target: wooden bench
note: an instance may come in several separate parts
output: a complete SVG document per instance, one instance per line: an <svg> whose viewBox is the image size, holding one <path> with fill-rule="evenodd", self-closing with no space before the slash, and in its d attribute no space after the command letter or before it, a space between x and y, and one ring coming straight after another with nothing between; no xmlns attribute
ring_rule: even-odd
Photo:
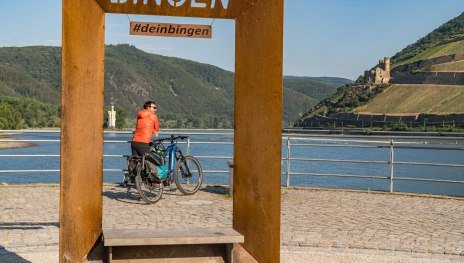
<svg viewBox="0 0 464 263"><path fill-rule="evenodd" d="M185 262L233 262L233 244L244 243L244 236L232 229L221 229L217 230L207 229L172 229L150 230L112 230L103 230L103 242L107 256L108 262Z"/></svg>

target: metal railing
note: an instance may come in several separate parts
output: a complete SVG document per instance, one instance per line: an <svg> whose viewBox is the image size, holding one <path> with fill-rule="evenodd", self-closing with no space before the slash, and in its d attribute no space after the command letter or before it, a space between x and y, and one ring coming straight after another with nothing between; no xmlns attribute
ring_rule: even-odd
<svg viewBox="0 0 464 263"><path fill-rule="evenodd" d="M59 169L36 169L24 170L16 169L12 170L0 169L0 174L5 173L36 173L59 172ZM185 144L187 147L186 155L190 155L191 146L195 144L200 144L233 145L233 142L205 142L207 141L193 142L189 137L186 142L180 141L177 144ZM18 142L22 143L45 142L51 142L60 143L60 140L56 139L0 139L0 142ZM61 131L55 130L0 130L0 135L11 133L58 133ZM15 155L11 154L0 154L0 158L11 157L27 157L31 158L40 157L60 157L60 154L19 154ZM219 136L232 137L234 133L221 133L189 132L183 132L182 134L193 136ZM201 159L220 159L229 160L233 159L233 156L209 156L195 155L196 158ZM103 143L122 143L126 144L131 142L126 140L104 140ZM229 170L203 170L203 173L229 173ZM102 172L124 172L126 169L120 169L104 168ZM113 133L118 134L132 134L132 132L124 131L105 131L106 135ZM103 158L124 158L124 155L114 155L104 154ZM160 133L160 136L174 134L165 131ZM176 130L177 133L182 130Z"/></svg>
<svg viewBox="0 0 464 263"><path fill-rule="evenodd" d="M442 150L452 150L459 151L462 155L464 160L464 148L452 147L418 147L410 145L425 144L420 142L396 142L393 140L384 141L348 140L337 140L338 142L363 143L362 145L350 144L342 144L338 145L317 143L291 143L292 140L304 141L305 140L312 141L316 140L321 141L325 139L303 138L298 138L287 136L285 138L286 142L287 152L286 156L281 159L286 161L287 165L286 174L286 186L290 187L290 179L291 175L317 176L324 176L350 178L373 179L388 180L390 193L394 191L394 180L403 181L414 181L457 184L464 184L463 180L452 180L423 178L395 177L395 165L424 166L449 167L458 168L464 168L464 164L437 163L419 162L403 162L395 160L395 149L401 148L404 149ZM389 148L389 159L384 161L374 160L333 159L291 157L291 147L320 147L365 148ZM374 164L389 165L389 176L384 176L365 175L355 174L314 173L300 172L291 172L290 166L292 161L318 162L335 163L351 163ZM449 140L454 140L459 141L464 140L464 138L450 138ZM445 139L441 138L422 137L422 139Z"/></svg>
<svg viewBox="0 0 464 263"><path fill-rule="evenodd" d="M394 185L395 181L414 181L438 183L460 184L464 184L464 180L452 180L424 178L399 177L395 176L395 166L420 166L464 168L464 164L419 162L403 162L395 160L395 150L400 148L405 149L440 150L453 150L457 151L464 156L464 148L456 147L425 147L425 142L399 141L394 141L394 139L399 139L404 140L404 137L390 137L391 139L385 141L385 137L377 136L372 137L360 136L343 137L335 135L313 135L290 134L282 136L283 148L286 154L281 158L285 165L285 171L281 172L285 179L285 186L291 186L291 176L298 176L333 177L384 180L388 181L390 193L394 191ZM305 158L297 156L293 156L293 151L298 147L324 147L359 148L389 148L389 160L384 160L332 159L322 158ZM292 162L331 163L349 163L387 165L390 173L384 176L355 174L298 172L292 171ZM226 160L224 163L225 170L204 170L203 173L220 173L227 174L230 172L226 164L228 160L232 160L234 156L198 155L194 156L200 159L207 159ZM179 142L179 144L186 144L187 154L190 154L192 145L233 145L233 141L224 141L220 142L208 141L192 141L189 137L186 142ZM233 133L221 133L191 132L176 130L175 133L183 134L193 136L233 137ZM11 157L31 158L42 157L59 157L59 155L53 154L36 154L10 155L0 154L0 158ZM0 170L0 173L29 173L52 172L59 172L59 170ZM0 142L60 142L60 140L28 140L0 139ZM414 137L414 139L422 139L426 140L433 139L460 141L464 141L464 138L456 138ZM130 141L120 140L105 140L104 143L127 143ZM125 169L120 169L104 168L103 172L121 172ZM124 155L102 155L106 158L122 158ZM18 131L21 132L54 132L56 133L60 131ZM0 135L3 132L19 132L17 131L0 131ZM117 132L129 134L130 132ZM165 132L160 135L169 134Z"/></svg>

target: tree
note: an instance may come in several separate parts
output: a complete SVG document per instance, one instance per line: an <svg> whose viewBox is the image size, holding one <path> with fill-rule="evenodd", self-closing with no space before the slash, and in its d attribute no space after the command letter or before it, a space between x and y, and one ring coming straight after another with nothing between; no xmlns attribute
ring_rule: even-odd
<svg viewBox="0 0 464 263"><path fill-rule="evenodd" d="M115 108L116 114L116 127L114 128L120 129L128 127L126 125L127 114L122 108L118 107Z"/></svg>
<svg viewBox="0 0 464 263"><path fill-rule="evenodd" d="M24 121L22 118L20 113L13 108L13 107L6 103L0 103L0 128L3 129L19 129L23 128L23 125Z"/></svg>

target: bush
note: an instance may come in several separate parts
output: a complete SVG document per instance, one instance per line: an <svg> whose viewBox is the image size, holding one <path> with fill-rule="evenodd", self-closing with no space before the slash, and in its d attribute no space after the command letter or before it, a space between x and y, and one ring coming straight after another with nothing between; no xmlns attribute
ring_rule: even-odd
<svg viewBox="0 0 464 263"><path fill-rule="evenodd" d="M409 129L407 124L403 123L394 123L392 127L392 131L407 131Z"/></svg>

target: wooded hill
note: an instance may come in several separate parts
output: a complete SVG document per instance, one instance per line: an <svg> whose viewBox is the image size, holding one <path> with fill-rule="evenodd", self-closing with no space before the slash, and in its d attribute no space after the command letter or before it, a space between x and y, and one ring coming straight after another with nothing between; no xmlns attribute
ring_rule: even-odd
<svg viewBox="0 0 464 263"><path fill-rule="evenodd" d="M234 73L214 66L177 58L149 54L129 45L111 45L106 47L105 62L105 107L109 108L111 97L115 99L119 118L118 127L133 127L133 120L144 101L153 99L157 102L163 127L233 128L233 101ZM18 116L25 121L29 117L22 114L17 102L25 103L31 101L39 106L50 110L40 116L51 116L59 112L61 80L61 47L32 46L34 47L0 47L0 97L0 107L8 107L9 116L3 116L3 123L7 123ZM284 125L292 123L307 109L334 92L338 86L352 82L348 79L334 78L284 77L284 100L283 119ZM39 127L59 124L55 115L51 120L41 121L35 124L24 121L8 126L1 126L2 115L8 115L0 112L0 128L9 127ZM128 122L121 120L126 115Z"/></svg>
<svg viewBox="0 0 464 263"><path fill-rule="evenodd" d="M309 123L316 123L310 119L325 120L334 123L344 121L335 116L347 116L351 114L358 115L357 120L362 115L372 115L393 114L398 116L403 115L419 115L423 113L445 116L456 113L460 114L464 113L464 85L441 85L405 84L365 86L361 75L355 83L341 87L332 95L320 102L295 123L295 126L304 127ZM464 12L457 17L447 22L429 34L403 49L392 57L392 72L400 66L408 64L427 60L425 65L431 64L432 58L447 56L453 57L464 54ZM434 65L414 71L431 72L439 72L456 76L455 72L464 72L464 63L460 61L451 61L453 62Z"/></svg>
<svg viewBox="0 0 464 263"><path fill-rule="evenodd" d="M444 44L446 45L452 42L456 42L457 39L464 37L464 11L462 14L456 17L442 25L430 33L413 44L409 45L405 48L393 56L391 60L394 66L401 64L410 63L421 59L431 57L420 57L419 54L425 54L432 49L432 50L437 47L441 48L445 48ZM454 51L448 51L443 54L450 54Z"/></svg>

